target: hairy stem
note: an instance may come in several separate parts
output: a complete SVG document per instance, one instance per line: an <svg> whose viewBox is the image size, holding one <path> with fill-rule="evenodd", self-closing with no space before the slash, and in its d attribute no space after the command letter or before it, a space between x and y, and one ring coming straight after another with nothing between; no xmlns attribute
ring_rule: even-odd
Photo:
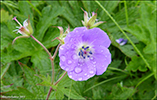
<svg viewBox="0 0 157 100"><path fill-rule="evenodd" d="M55 51L55 52L51 58L51 59L53 62L56 56L60 46L61 46L61 42L57 47ZM46 100L48 100L49 97L52 90L52 87L50 87L49 92L48 92ZM59 78L55 84L56 85L65 75L64 74L60 77L62 78ZM53 84L53 83L52 82L52 84Z"/></svg>
<svg viewBox="0 0 157 100"><path fill-rule="evenodd" d="M46 100L48 100L49 97L52 90L52 87L50 87L48 94L46 98Z"/></svg>
<svg viewBox="0 0 157 100"><path fill-rule="evenodd" d="M64 73L57 81L54 85L57 85L60 80L65 76L67 72L65 71Z"/></svg>

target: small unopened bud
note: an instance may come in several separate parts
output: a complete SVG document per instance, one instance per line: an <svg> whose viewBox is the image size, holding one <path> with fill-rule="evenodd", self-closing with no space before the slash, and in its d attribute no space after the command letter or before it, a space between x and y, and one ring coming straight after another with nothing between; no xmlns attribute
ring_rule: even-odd
<svg viewBox="0 0 157 100"><path fill-rule="evenodd" d="M59 37L57 37L51 41L54 41L56 39L59 40L61 44L64 44L64 40L66 36L70 32L70 26L68 25L68 27L65 32L64 32L63 28L59 26L57 27L60 30L60 36ZM64 32L64 33L63 32Z"/></svg>
<svg viewBox="0 0 157 100"><path fill-rule="evenodd" d="M88 13L82 9L84 12L84 22L82 19L82 24L88 28L86 29L90 29L96 27L101 24L105 22L104 21L96 22L97 21L96 17L97 19L97 13L93 12L92 11L92 16L88 17Z"/></svg>

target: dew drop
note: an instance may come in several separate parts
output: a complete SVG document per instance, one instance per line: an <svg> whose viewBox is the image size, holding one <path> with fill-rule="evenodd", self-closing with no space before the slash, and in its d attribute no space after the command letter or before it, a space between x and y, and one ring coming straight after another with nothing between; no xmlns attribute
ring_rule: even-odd
<svg viewBox="0 0 157 100"><path fill-rule="evenodd" d="M77 67L76 66L75 71L77 73L79 73L83 70L81 68Z"/></svg>
<svg viewBox="0 0 157 100"><path fill-rule="evenodd" d="M103 50L100 51L103 52Z"/></svg>
<svg viewBox="0 0 157 100"><path fill-rule="evenodd" d="M93 61L93 64L96 64L96 61Z"/></svg>
<svg viewBox="0 0 157 100"><path fill-rule="evenodd" d="M77 80L81 81L83 79L81 77Z"/></svg>
<svg viewBox="0 0 157 100"><path fill-rule="evenodd" d="M63 46L60 46L60 49L63 50Z"/></svg>
<svg viewBox="0 0 157 100"><path fill-rule="evenodd" d="M68 60L68 64L72 64L72 61L70 60Z"/></svg>
<svg viewBox="0 0 157 100"><path fill-rule="evenodd" d="M92 74L95 72L93 71L88 72L91 74Z"/></svg>
<svg viewBox="0 0 157 100"><path fill-rule="evenodd" d="M91 57L90 56L90 60L93 60L95 58Z"/></svg>
<svg viewBox="0 0 157 100"><path fill-rule="evenodd" d="M69 71L69 68L64 69L67 71Z"/></svg>
<svg viewBox="0 0 157 100"><path fill-rule="evenodd" d="M64 62L66 60L65 56L61 56L60 59Z"/></svg>
<svg viewBox="0 0 157 100"><path fill-rule="evenodd" d="M75 31L78 32L78 30Z"/></svg>
<svg viewBox="0 0 157 100"><path fill-rule="evenodd" d="M77 62L82 63L85 61L83 59L78 59L80 60Z"/></svg>
<svg viewBox="0 0 157 100"><path fill-rule="evenodd" d="M72 75L69 75L70 78L72 78Z"/></svg>
<svg viewBox="0 0 157 100"><path fill-rule="evenodd" d="M73 42L73 38L72 39L71 37L70 42Z"/></svg>
<svg viewBox="0 0 157 100"><path fill-rule="evenodd" d="M73 59L77 59L77 55L74 54L72 57Z"/></svg>
<svg viewBox="0 0 157 100"><path fill-rule="evenodd" d="M88 73L83 74L86 76L87 74Z"/></svg>
<svg viewBox="0 0 157 100"><path fill-rule="evenodd" d="M107 57L107 55L104 56Z"/></svg>

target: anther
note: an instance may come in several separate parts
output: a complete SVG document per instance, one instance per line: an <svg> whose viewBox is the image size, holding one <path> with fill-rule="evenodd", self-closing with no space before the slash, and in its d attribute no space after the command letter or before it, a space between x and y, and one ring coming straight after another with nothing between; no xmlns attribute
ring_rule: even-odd
<svg viewBox="0 0 157 100"><path fill-rule="evenodd" d="M86 50L90 47L88 45L86 48L83 49Z"/></svg>
<svg viewBox="0 0 157 100"><path fill-rule="evenodd" d="M90 54L93 54L91 53L93 52L89 51Z"/></svg>

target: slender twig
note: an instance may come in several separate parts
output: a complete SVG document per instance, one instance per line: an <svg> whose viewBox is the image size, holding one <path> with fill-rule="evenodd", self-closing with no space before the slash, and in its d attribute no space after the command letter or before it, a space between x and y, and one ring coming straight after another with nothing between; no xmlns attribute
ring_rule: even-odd
<svg viewBox="0 0 157 100"><path fill-rule="evenodd" d="M61 45L61 42L57 47L53 56L52 55L52 60L54 60L57 54L58 50Z"/></svg>
<svg viewBox="0 0 157 100"><path fill-rule="evenodd" d="M65 76L67 72L65 71L63 75L58 79L56 83L53 84L56 85L57 85L60 80Z"/></svg>
<svg viewBox="0 0 157 100"><path fill-rule="evenodd" d="M52 90L52 87L50 87L48 94L46 98L46 100L48 100L49 97Z"/></svg>
<svg viewBox="0 0 157 100"><path fill-rule="evenodd" d="M51 58L52 58L52 55L51 54L43 44L34 37L35 36L30 35L30 37L32 37L36 42L42 46L49 56ZM50 83L53 83L54 79L54 64L52 59L51 59L50 59L52 67L52 82Z"/></svg>
<svg viewBox="0 0 157 100"><path fill-rule="evenodd" d="M125 9L125 13L127 26L129 26L128 15L127 9L127 5L126 0L124 2Z"/></svg>

